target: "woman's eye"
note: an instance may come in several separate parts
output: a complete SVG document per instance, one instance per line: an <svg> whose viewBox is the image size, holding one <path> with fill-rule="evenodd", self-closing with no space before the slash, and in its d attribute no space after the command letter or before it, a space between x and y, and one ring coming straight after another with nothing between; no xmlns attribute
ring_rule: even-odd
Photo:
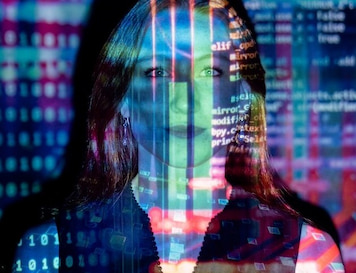
<svg viewBox="0 0 356 273"><path fill-rule="evenodd" d="M169 73L165 70L163 68L157 67L155 68L150 68L146 70L145 70L144 74L146 75L144 76L151 77L165 77L169 76Z"/></svg>
<svg viewBox="0 0 356 273"><path fill-rule="evenodd" d="M221 69L212 67L208 67L204 68L200 73L200 76L203 77L218 77L222 75L223 73Z"/></svg>

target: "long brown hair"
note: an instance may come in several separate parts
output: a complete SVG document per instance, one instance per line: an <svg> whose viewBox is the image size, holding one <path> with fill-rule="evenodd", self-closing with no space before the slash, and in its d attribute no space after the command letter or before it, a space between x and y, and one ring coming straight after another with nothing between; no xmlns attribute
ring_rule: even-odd
<svg viewBox="0 0 356 273"><path fill-rule="evenodd" d="M79 180L76 194L72 196L72 201L81 204L104 199L122 191L125 186L138 174L137 145L129 127L124 141L124 119L120 111L120 104L129 86L139 51L143 35L152 16L152 7L155 13L168 8L174 3L175 7L188 8L192 0L140 0L117 26L103 48L100 61L94 76L96 80L92 92L88 118L88 151L82 174ZM249 104L246 112L241 114L234 139L228 146L226 169L226 179L231 185L242 188L253 193L264 202L276 204L283 209L294 212L282 201L281 186L274 183L273 172L269 164L266 140L265 104L264 97L266 91L264 77L264 70L261 64L253 32L246 13L241 1L209 0L199 0L194 2L195 9L206 10L212 8L216 9L229 26L231 39L236 53L236 62L240 68L236 73L236 80L240 86L245 86ZM252 132L245 128L259 128ZM244 47L240 44L249 45Z"/></svg>

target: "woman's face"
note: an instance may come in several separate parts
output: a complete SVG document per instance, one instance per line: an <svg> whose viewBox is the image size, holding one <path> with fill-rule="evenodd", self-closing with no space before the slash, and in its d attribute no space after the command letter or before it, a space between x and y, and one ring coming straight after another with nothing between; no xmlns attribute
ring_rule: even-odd
<svg viewBox="0 0 356 273"><path fill-rule="evenodd" d="M193 167L207 161L231 139L235 130L236 119L236 82L230 82L230 57L233 51L229 37L228 25L216 16L180 9L172 9L159 12L148 27L145 33L130 87L125 99L129 108L132 131L139 145L167 164L178 167Z"/></svg>

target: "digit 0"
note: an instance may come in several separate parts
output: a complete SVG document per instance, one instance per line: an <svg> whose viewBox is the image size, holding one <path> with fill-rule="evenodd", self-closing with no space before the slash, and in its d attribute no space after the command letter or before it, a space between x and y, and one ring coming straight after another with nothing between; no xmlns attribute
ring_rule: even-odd
<svg viewBox="0 0 356 273"><path fill-rule="evenodd" d="M53 268L55 269L59 269L59 257L55 257L53 260Z"/></svg>
<svg viewBox="0 0 356 273"><path fill-rule="evenodd" d="M47 234L42 234L41 237L41 245L46 246L48 243L48 238Z"/></svg>
<svg viewBox="0 0 356 273"><path fill-rule="evenodd" d="M32 271L36 270L36 261L34 259L30 259L32 260L29 260L28 265L29 270Z"/></svg>

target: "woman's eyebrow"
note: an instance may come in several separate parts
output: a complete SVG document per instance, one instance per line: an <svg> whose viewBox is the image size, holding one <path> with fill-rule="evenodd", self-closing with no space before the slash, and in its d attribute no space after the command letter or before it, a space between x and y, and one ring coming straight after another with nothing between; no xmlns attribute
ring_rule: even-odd
<svg viewBox="0 0 356 273"><path fill-rule="evenodd" d="M156 58L156 57L148 55L145 56L137 58L137 63L151 61L155 58Z"/></svg>

